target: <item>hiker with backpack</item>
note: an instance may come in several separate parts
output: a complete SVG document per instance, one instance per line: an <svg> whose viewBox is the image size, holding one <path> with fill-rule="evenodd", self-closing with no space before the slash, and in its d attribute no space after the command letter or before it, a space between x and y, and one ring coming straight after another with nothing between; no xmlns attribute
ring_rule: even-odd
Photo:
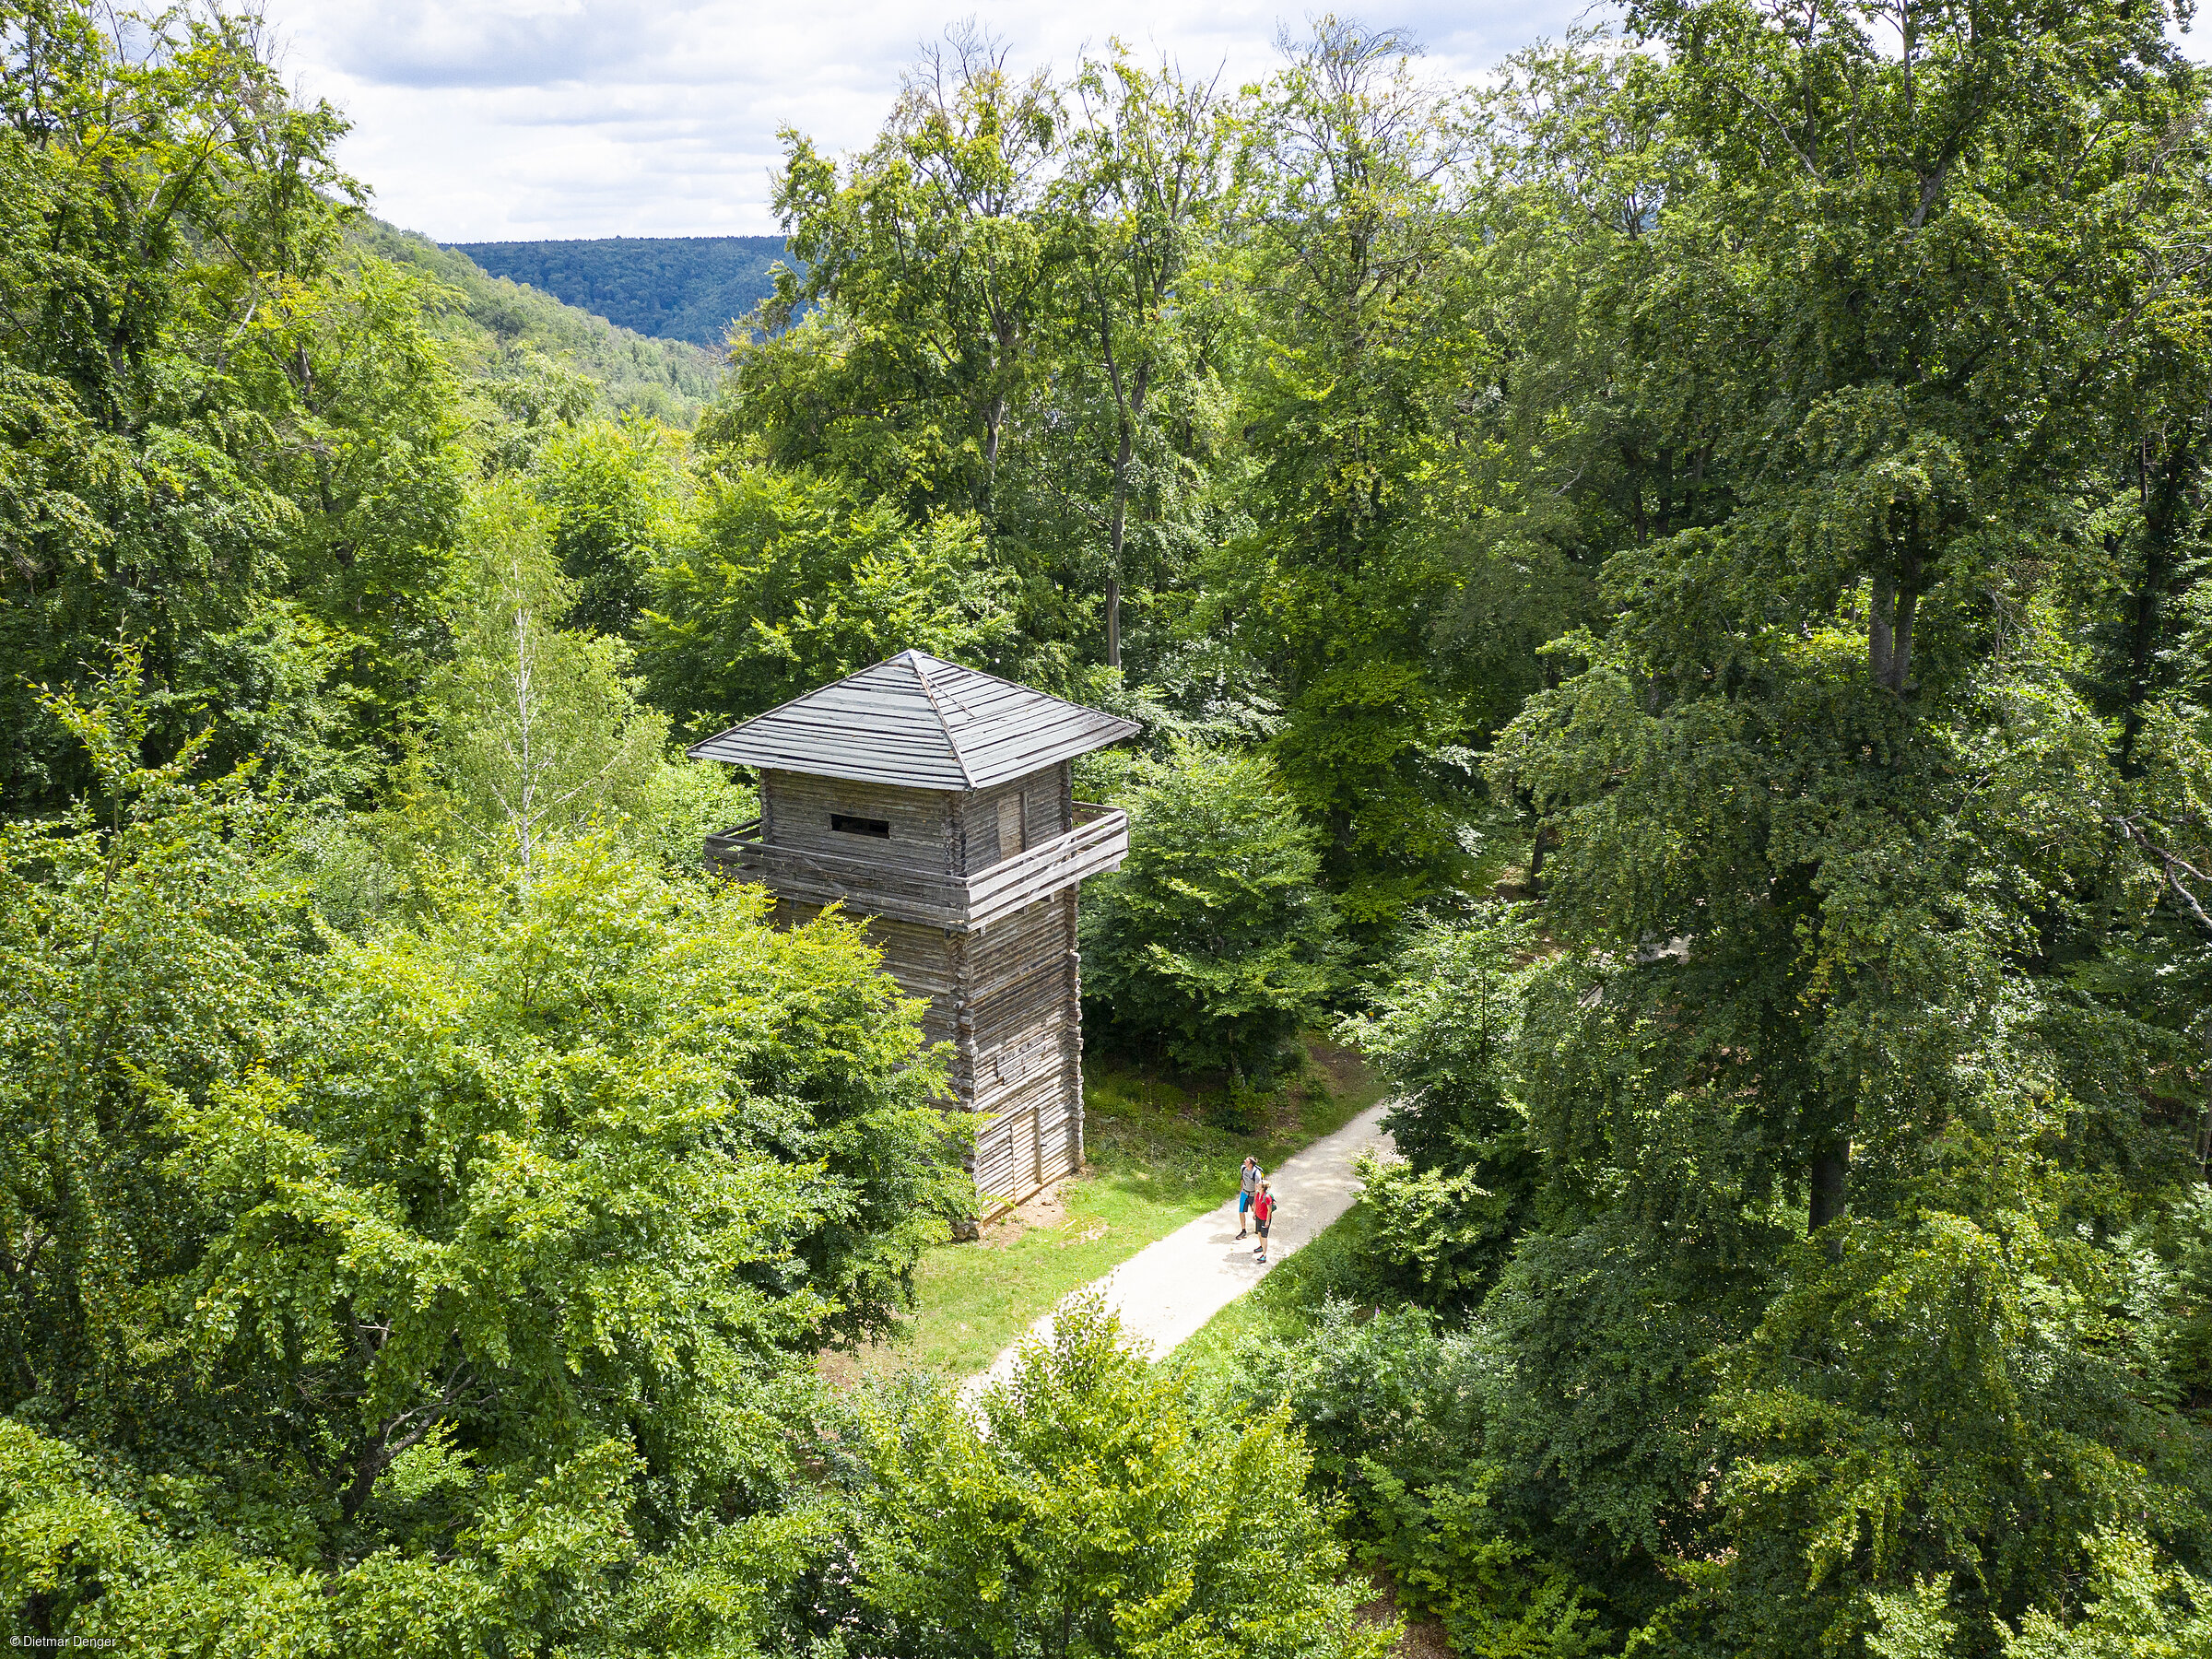
<svg viewBox="0 0 2212 1659"><path fill-rule="evenodd" d="M1268 1183L1263 1180L1252 1206L1253 1215L1260 1241L1255 1252L1259 1264L1265 1265L1267 1261L1266 1250L1271 1220L1277 1206Z"/></svg>
<svg viewBox="0 0 2212 1659"><path fill-rule="evenodd" d="M1239 1201L1240 1230L1237 1237L1240 1241L1247 1236L1249 1222L1249 1212L1261 1183L1262 1172L1254 1158L1249 1155L1244 1159L1241 1172Z"/></svg>

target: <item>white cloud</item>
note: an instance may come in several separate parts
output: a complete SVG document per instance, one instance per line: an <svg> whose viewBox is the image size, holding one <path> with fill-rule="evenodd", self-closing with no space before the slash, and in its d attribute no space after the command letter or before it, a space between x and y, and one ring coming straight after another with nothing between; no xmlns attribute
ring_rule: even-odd
<svg viewBox="0 0 2212 1659"><path fill-rule="evenodd" d="M834 151L862 147L878 127L919 45L967 14L901 0L820 0L815 5L608 4L602 0L267 0L266 14L287 43L287 72L302 91L341 106L356 124L341 152L345 164L373 189L379 216L446 241L773 232L769 178L780 157L777 130L795 125ZM1226 0L1205 10L1159 0L1127 0L1112 8L975 6L978 21L1008 42L1020 65L1071 65L1082 49L1115 34L1141 51L1166 51L1194 72L1223 67L1231 84L1269 71L1278 19L1301 29L1306 13L1253 0ZM1344 7L1410 29L1426 42L1436 76L1470 78L1540 35L1557 36L1592 10L1591 0L1474 1L1457 6L1421 0L1394 13Z"/></svg>

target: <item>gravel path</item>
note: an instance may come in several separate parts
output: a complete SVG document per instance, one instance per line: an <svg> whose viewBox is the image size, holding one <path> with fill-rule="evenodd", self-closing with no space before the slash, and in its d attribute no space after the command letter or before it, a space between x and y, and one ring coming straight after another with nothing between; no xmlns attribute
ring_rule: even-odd
<svg viewBox="0 0 2212 1659"><path fill-rule="evenodd" d="M1076 1294L1100 1293L1120 1317L1125 1333L1147 1345L1155 1359L1170 1352L1203 1326L1217 1312L1252 1288L1268 1271L1344 1214L1359 1194L1353 1164L1362 1151L1392 1152L1392 1139L1379 1126L1387 1106L1379 1104L1265 1172L1281 1206L1274 1223L1267 1266L1253 1256L1254 1238L1237 1241L1238 1213L1234 1198L1143 1250ZM968 1399L1009 1373L1021 1344L1031 1336L1049 1340L1056 1311L1042 1315L1023 1336L1000 1352L989 1369L962 1385Z"/></svg>

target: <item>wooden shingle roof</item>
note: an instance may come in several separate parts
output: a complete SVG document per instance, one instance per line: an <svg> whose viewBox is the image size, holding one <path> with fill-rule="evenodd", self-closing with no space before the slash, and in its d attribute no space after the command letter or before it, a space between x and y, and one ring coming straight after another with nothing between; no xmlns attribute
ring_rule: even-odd
<svg viewBox="0 0 2212 1659"><path fill-rule="evenodd" d="M691 757L911 788L954 791L989 787L1136 734L1137 724L911 650L809 693L689 747Z"/></svg>

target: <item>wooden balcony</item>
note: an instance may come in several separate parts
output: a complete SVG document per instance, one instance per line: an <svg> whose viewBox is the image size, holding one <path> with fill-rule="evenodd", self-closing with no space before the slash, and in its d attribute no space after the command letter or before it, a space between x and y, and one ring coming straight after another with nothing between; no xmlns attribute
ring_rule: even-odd
<svg viewBox="0 0 2212 1659"><path fill-rule="evenodd" d="M758 820L705 838L707 862L739 879L762 884L782 898L817 906L841 900L853 912L975 932L1088 877L1117 868L1128 853L1127 815L1118 809L1077 802L1075 829L964 878L929 875L858 856L770 844L759 840Z"/></svg>

